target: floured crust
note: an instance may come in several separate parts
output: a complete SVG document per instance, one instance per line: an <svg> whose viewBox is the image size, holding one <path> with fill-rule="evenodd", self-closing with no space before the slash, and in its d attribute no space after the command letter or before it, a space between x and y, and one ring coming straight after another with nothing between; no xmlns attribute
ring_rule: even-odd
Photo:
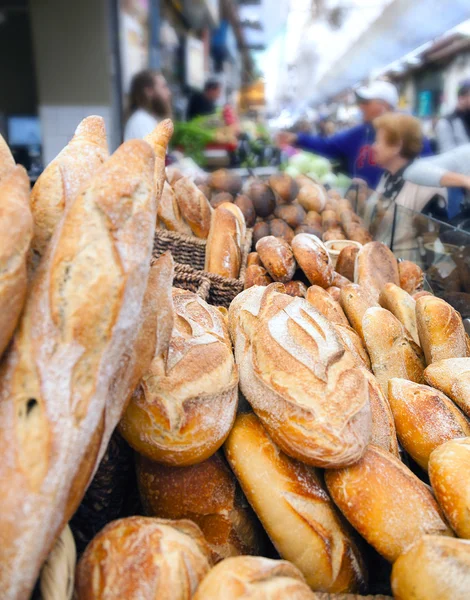
<svg viewBox="0 0 470 600"><path fill-rule="evenodd" d="M370 308L378 305L370 295L366 289L356 284L350 284L340 289L340 304L354 330L364 339L362 326L362 322L365 312Z"/></svg>
<svg viewBox="0 0 470 600"><path fill-rule="evenodd" d="M400 321L411 336L414 342L419 346L420 344L418 333L416 317L416 302L408 293L398 286L392 283L388 283L383 288L379 298L379 302L382 307L388 310Z"/></svg>
<svg viewBox="0 0 470 600"><path fill-rule="evenodd" d="M306 300L326 318L330 322L348 327L349 323L344 312L339 303L335 301L327 291L319 286L314 285L307 290Z"/></svg>
<svg viewBox="0 0 470 600"><path fill-rule="evenodd" d="M354 358L356 366L360 367L364 367L371 372L371 364L369 356L362 340L355 330L348 326L337 324L333 324L336 331L341 339L342 342L346 349L350 351Z"/></svg>
<svg viewBox="0 0 470 600"><path fill-rule="evenodd" d="M299 266L303 271L312 285L317 285L324 288L327 288L333 285L334 272L330 257L326 248L319 238L311 234L300 233L293 238L292 245L292 250Z"/></svg>
<svg viewBox="0 0 470 600"><path fill-rule="evenodd" d="M223 277L236 279L239 275L241 265L242 249L242 236L244 237L240 220L234 213L223 207L227 204L224 203L214 210L206 248L205 267L206 271ZM244 218L240 211L241 216L244 226ZM246 226L244 228L246 232Z"/></svg>
<svg viewBox="0 0 470 600"><path fill-rule="evenodd" d="M337 592L356 591L362 585L364 576L361 558L352 540L341 523L316 471L297 461L291 459L279 450L262 426L258 418L252 414L240 414L237 419L225 445L226 456L249 501L281 556L290 561L300 570L312 588L319 591Z"/></svg>
<svg viewBox="0 0 470 600"><path fill-rule="evenodd" d="M109 523L89 544L78 565L76 576L76 588L77 600L140 600L144 598L156 598L163 600L190 600L202 579L208 572L211 566L209 550L200 529L190 521L172 521L142 517L130 517Z"/></svg>
<svg viewBox="0 0 470 600"><path fill-rule="evenodd" d="M194 235L197 237L205 239L208 237L211 223L212 209L209 202L205 196L193 182L187 177L182 177L173 184L173 188L180 211L184 219L189 225Z"/></svg>
<svg viewBox="0 0 470 600"><path fill-rule="evenodd" d="M276 281L288 283L293 277L296 269L296 262L290 245L282 239L270 235L264 237L257 242L256 246L256 250L264 266L272 278Z"/></svg>
<svg viewBox="0 0 470 600"><path fill-rule="evenodd" d="M165 180L157 211L158 220L170 231L174 231L184 235L192 235L191 229L182 217L176 200L176 196L170 185Z"/></svg>
<svg viewBox="0 0 470 600"><path fill-rule="evenodd" d="M468 417L470 417L470 358L454 358L436 362L428 366L424 372L424 378L427 383L443 392L455 402Z"/></svg>
<svg viewBox="0 0 470 600"><path fill-rule="evenodd" d="M355 272L355 283L359 284L367 290L373 301L377 302L382 289L386 283L393 283L399 286L400 283L397 260L389 248L384 244L380 242L367 242L360 250L356 257Z"/></svg>
<svg viewBox="0 0 470 600"><path fill-rule="evenodd" d="M325 480L329 491L335 503L354 528L388 561L393 562L415 541L425 534L453 535L446 524L436 501L426 485L420 480L399 460L391 454L380 448L370 445L360 461L353 466L337 470L329 470L325 472Z"/></svg>
<svg viewBox="0 0 470 600"><path fill-rule="evenodd" d="M370 373L366 373L369 386L369 397L372 419L372 430L370 443L383 449L389 452L400 459L395 422L389 402L383 393L375 377Z"/></svg>

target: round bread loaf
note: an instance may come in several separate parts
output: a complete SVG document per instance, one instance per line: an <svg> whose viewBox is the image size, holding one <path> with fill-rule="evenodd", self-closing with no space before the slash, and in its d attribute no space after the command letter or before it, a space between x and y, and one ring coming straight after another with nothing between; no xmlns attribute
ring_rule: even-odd
<svg viewBox="0 0 470 600"><path fill-rule="evenodd" d="M326 193L324 189L321 185L315 183L311 180L307 180L300 188L297 196L297 200L302 207L307 211L311 211L322 212L326 203L327 199Z"/></svg>
<svg viewBox="0 0 470 600"><path fill-rule="evenodd" d="M354 281L355 263L359 248L351 245L352 246L345 246L339 253L336 265L336 269L337 273L338 273L352 282Z"/></svg>
<svg viewBox="0 0 470 600"><path fill-rule="evenodd" d="M295 180L286 173L279 173L271 176L269 179L269 185L285 204L295 201L299 191L299 187Z"/></svg>
<svg viewBox="0 0 470 600"><path fill-rule="evenodd" d="M318 285L324 288L330 287L332 284L334 273L329 254L326 248L320 239L314 235L304 234L297 234L292 242L292 249L295 257L301 269L302 269L312 285Z"/></svg>
<svg viewBox="0 0 470 600"><path fill-rule="evenodd" d="M304 220L304 224L307 225L314 227L319 230L323 229L322 228L322 218L320 214L318 212L314 211L308 211Z"/></svg>
<svg viewBox="0 0 470 600"><path fill-rule="evenodd" d="M270 235L261 239L256 245L256 249L264 266L274 281L287 282L293 278L296 268L296 264L293 253L289 244L282 239Z"/></svg>
<svg viewBox="0 0 470 600"><path fill-rule="evenodd" d="M234 200L232 195L230 193L226 192L221 192L214 194L211 196L210 203L213 209L215 209L219 206L224 203L230 202L230 204ZM206 197L208 196L205 193Z"/></svg>
<svg viewBox="0 0 470 600"><path fill-rule="evenodd" d="M272 214L276 206L275 194L268 184L261 180L256 178L249 180L244 188L245 193L249 196L253 203L257 216L265 218Z"/></svg>
<svg viewBox="0 0 470 600"><path fill-rule="evenodd" d="M260 222L256 223L253 229L253 247L256 247L257 242L261 239L265 237L270 235L270 224L261 220Z"/></svg>
<svg viewBox="0 0 470 600"><path fill-rule="evenodd" d="M284 221L293 229L299 226L303 223L306 216L306 212L305 211L300 204L294 203L296 204L291 204L281 205L276 208L274 212L275 216L280 219Z"/></svg>
<svg viewBox="0 0 470 600"><path fill-rule="evenodd" d="M295 235L293 230L286 222L279 218L275 218L270 223L270 233L272 236L281 238L285 241L290 244Z"/></svg>
<svg viewBox="0 0 470 600"><path fill-rule="evenodd" d="M247 289L253 286L266 286L273 282L265 268L261 266L253 264L248 266L245 272L245 276L244 289Z"/></svg>
<svg viewBox="0 0 470 600"><path fill-rule="evenodd" d="M256 220L256 212L252 201L247 195L243 194L239 194L235 199L234 204L239 207L243 214L245 219L246 225L249 228L254 227Z"/></svg>
<svg viewBox="0 0 470 600"><path fill-rule="evenodd" d="M307 293L307 288L303 282L299 281L290 281L285 284L285 293L291 296L304 298Z"/></svg>

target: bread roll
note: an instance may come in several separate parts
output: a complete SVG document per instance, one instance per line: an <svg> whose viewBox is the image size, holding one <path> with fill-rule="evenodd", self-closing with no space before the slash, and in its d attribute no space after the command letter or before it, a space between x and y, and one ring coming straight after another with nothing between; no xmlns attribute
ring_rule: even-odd
<svg viewBox="0 0 470 600"><path fill-rule="evenodd" d="M339 324L348 327L349 323L343 310L339 304L333 299L327 291L316 285L312 285L307 291L306 300L316 309L329 321L332 323Z"/></svg>
<svg viewBox="0 0 470 600"><path fill-rule="evenodd" d="M252 200L246 195L238 194L234 202L234 203L242 212L244 216L247 228L252 228L256 221L256 212Z"/></svg>
<svg viewBox="0 0 470 600"><path fill-rule="evenodd" d="M300 571L292 564L286 561L269 559L261 557L243 556L224 560L211 570L201 583L195 595L193 600L239 600L246 599L279 600L283 599L300 600L315 600L317 597L307 585Z"/></svg>
<svg viewBox="0 0 470 600"><path fill-rule="evenodd" d="M415 301L416 301L420 298L426 296L432 296L434 295L430 292L426 291L417 291L419 292L415 292L412 296Z"/></svg>
<svg viewBox="0 0 470 600"><path fill-rule="evenodd" d="M23 167L14 165L9 168L5 164L0 167L3 171L0 180L0 357L7 346L18 323L26 297L27 287L27 256L33 233L33 222L29 204L30 186L28 174Z"/></svg>
<svg viewBox="0 0 470 600"><path fill-rule="evenodd" d="M389 384L389 400L392 410L399 440L405 450L423 469L427 471L429 458L433 450L447 441L456 438L470 436L470 425L458 408L442 393L430 387L423 385L419 385L403 379L390 379Z"/></svg>
<svg viewBox="0 0 470 600"><path fill-rule="evenodd" d="M292 229L294 229L302 224L306 216L306 212L299 204L295 203L296 204L287 204L276 207L274 213L277 218L281 219L287 223Z"/></svg>
<svg viewBox="0 0 470 600"><path fill-rule="evenodd" d="M261 239L265 237L270 235L270 224L261 220L260 222L256 223L253 229L253 247L256 247L257 242Z"/></svg>
<svg viewBox="0 0 470 600"><path fill-rule="evenodd" d="M340 288L339 288L335 286L332 286L326 289L326 290L335 301L339 303L340 301L340 296L341 292Z"/></svg>
<svg viewBox="0 0 470 600"><path fill-rule="evenodd" d="M304 222L305 225L309 225L316 228L316 229L321 230L322 228L322 218L320 214L318 212L314 211L309 211L306 215Z"/></svg>
<svg viewBox="0 0 470 600"><path fill-rule="evenodd" d="M182 217L176 200L176 196L173 190L165 180L157 211L158 220L164 225L166 229L185 235L192 235L191 229Z"/></svg>
<svg viewBox="0 0 470 600"><path fill-rule="evenodd" d="M15 161L7 144L4 139L0 133L0 183L3 178L11 172L15 166Z"/></svg>
<svg viewBox="0 0 470 600"><path fill-rule="evenodd" d="M270 223L270 233L272 236L281 238L285 241L290 244L294 237L294 231L289 226L286 222L279 218L275 218Z"/></svg>
<svg viewBox="0 0 470 600"><path fill-rule="evenodd" d="M372 418L371 439L371 444L379 447L389 452L400 459L395 423L392 411L389 402L383 393L377 380L371 373L366 373L368 379L369 389L369 398Z"/></svg>
<svg viewBox="0 0 470 600"><path fill-rule="evenodd" d="M239 193L242 187L242 181L241 176L228 169L218 169L209 175L207 181L208 185L214 190L220 192L227 192L233 195L235 195Z"/></svg>
<svg viewBox="0 0 470 600"><path fill-rule="evenodd" d="M293 278L296 268L296 264L292 250L288 243L283 240L270 235L261 239L256 245L256 249L264 266L274 281L287 282Z"/></svg>
<svg viewBox="0 0 470 600"><path fill-rule="evenodd" d="M297 200L302 207L307 211L312 211L321 212L326 204L327 199L325 190L322 186L311 181L310 181L300 187L299 192L297 196Z"/></svg>
<svg viewBox="0 0 470 600"><path fill-rule="evenodd" d="M272 214L276 206L276 198L274 193L267 183L256 177L248 180L244 186L244 191L251 199L257 215L262 218L266 218Z"/></svg>
<svg viewBox="0 0 470 600"><path fill-rule="evenodd" d="M417 327L416 316L416 302L408 293L398 286L392 283L388 283L383 288L379 298L379 302L382 307L390 311L402 324L411 336L414 342L418 345L420 344Z"/></svg>
<svg viewBox="0 0 470 600"><path fill-rule="evenodd" d="M190 519L200 527L211 550L212 559L216 562L228 557L244 554L260 554L263 550L264 536L256 518L238 485L237 481L220 452L199 464L186 467L171 467L157 463L136 454L136 467L140 496L145 513L150 516L172 519Z"/></svg>
<svg viewBox="0 0 470 600"><path fill-rule="evenodd" d="M328 496L323 488L318 474L301 463L289 458L278 449L254 414L239 414L225 445L226 456L247 497L280 555L298 567L312 589L331 593L357 590L363 582L364 576L360 557L352 539L343 527Z"/></svg>
<svg viewBox="0 0 470 600"><path fill-rule="evenodd" d="M393 562L415 541L425 534L448 535L452 537L452 533L445 523L436 501L426 485L420 480L398 459L381 448L370 445L360 461L352 466L343 469L327 470L325 474L325 480L332 499L355 529L388 561Z"/></svg>
<svg viewBox="0 0 470 600"><path fill-rule="evenodd" d="M384 244L380 242L369 242L362 247L357 255L355 269L355 283L356 283L366 288L374 301L377 302L381 291L386 283L393 283L399 286L400 282L399 277L397 260L389 248ZM351 240L355 238L348 236Z"/></svg>
<svg viewBox="0 0 470 600"><path fill-rule="evenodd" d="M336 265L336 270L339 274L348 279L352 282L354 281L354 274L356 257L360 249L356 246L345 246L339 253Z"/></svg>
<svg viewBox="0 0 470 600"><path fill-rule="evenodd" d="M285 204L295 201L299 191L299 187L295 180L286 173L279 173L271 176L269 179L269 185Z"/></svg>
<svg viewBox="0 0 470 600"><path fill-rule="evenodd" d="M307 224L303 224L298 227L294 230L295 235L301 234L302 233L314 235L320 239L322 237L322 233L321 226L319 227L312 226Z"/></svg>
<svg viewBox="0 0 470 600"><path fill-rule="evenodd" d="M371 367L370 359L362 341L358 334L353 329L347 325L338 324L334 324L334 327L342 342L346 349L350 351L354 358L356 366L365 368L370 371Z"/></svg>
<svg viewBox="0 0 470 600"><path fill-rule="evenodd" d="M338 222L335 210L327 209L325 206L325 210L321 213L322 220L322 226L324 231L340 227L340 223Z"/></svg>
<svg viewBox="0 0 470 600"><path fill-rule="evenodd" d="M334 273L330 257L326 248L319 238L313 235L305 234L297 234L292 242L292 250L300 268L302 269L312 285L318 285L324 288L331 287Z"/></svg>
<svg viewBox="0 0 470 600"><path fill-rule="evenodd" d="M364 340L371 360L372 369L385 395L388 396L388 380L395 377L406 379L420 384L423 380L424 365L419 347L415 344L403 326L394 315L385 309L378 307L372 307L366 311L362 323Z"/></svg>
<svg viewBox="0 0 470 600"><path fill-rule="evenodd" d="M121 433L133 448L148 458L170 465L183 466L199 463L208 458L221 446L232 425L237 405L238 387L238 378L224 318L217 309L207 304L194 293L173 289L173 306L166 315L162 315L162 320L173 323L171 338L162 342L156 352L150 367L132 398L120 425Z"/></svg>
<svg viewBox="0 0 470 600"><path fill-rule="evenodd" d="M31 192L30 205L34 222L34 233L31 245L30 268L32 272L36 269L66 208L76 197L81 189L97 171L109 156L107 144L105 126L103 118L98 116L91 116L86 118L79 124L71 141L45 169L36 182Z"/></svg>
<svg viewBox="0 0 470 600"><path fill-rule="evenodd" d="M261 260L257 252L250 252L247 257L247 267L254 265L261 266L262 266Z"/></svg>
<svg viewBox="0 0 470 600"><path fill-rule="evenodd" d="M426 383L438 389L451 398L461 409L470 418L470 358L457 358L439 361L428 366L424 372L424 378Z"/></svg>
<svg viewBox="0 0 470 600"><path fill-rule="evenodd" d="M400 283L401 288L411 295L422 289L424 279L424 275L422 270L419 266L412 262L407 260L403 260L398 263L398 267Z"/></svg>
<svg viewBox="0 0 470 600"><path fill-rule="evenodd" d="M291 296L305 298L307 292L307 288L303 282L299 281L290 281L285 284L285 293Z"/></svg>
<svg viewBox="0 0 470 600"><path fill-rule="evenodd" d="M245 270L245 275L244 288L245 290L254 286L266 286L273 282L265 268L261 266L255 265L251 265Z"/></svg>
<svg viewBox="0 0 470 600"><path fill-rule="evenodd" d="M470 584L470 542L445 537L430 535L425 535L418 540L401 555L393 566L391 582L395 600L467 600L469 596Z"/></svg>
<svg viewBox="0 0 470 600"><path fill-rule="evenodd" d="M188 177L183 177L174 183L173 188L181 214L190 227L193 233L196 237L205 239L208 238L211 222L212 209L209 202L202 192L197 187Z"/></svg>
<svg viewBox="0 0 470 600"><path fill-rule="evenodd" d="M239 221L233 213L225 208L228 205L224 204L215 209L213 214L209 234L207 241L205 263L205 271L219 275L223 277L235 279L238 278L241 266L242 248L242 232Z"/></svg>
<svg viewBox="0 0 470 600"><path fill-rule="evenodd" d="M233 197L230 193L226 192L218 192L218 193L211 195L210 202L211 208L215 209L222 204L229 202L230 203L234 201ZM208 198L207 194L203 194ZM197 187L200 189L200 186Z"/></svg>
<svg viewBox="0 0 470 600"><path fill-rule="evenodd" d="M467 356L467 349L465 331L460 315L450 304L439 298L432 296L423 296L416 303L416 314L419 337L428 365L437 361L453 358L462 358Z"/></svg>
<svg viewBox="0 0 470 600"><path fill-rule="evenodd" d="M190 600L204 576L209 572L211 566L209 549L200 530L195 524L188 520L174 521L141 517L131 517L111 522L90 543L77 566L76 579L76 600L136 600L155 598L163 600Z"/></svg>
<svg viewBox="0 0 470 600"><path fill-rule="evenodd" d="M364 315L369 308L376 306L378 307L368 292L368 290L356 284L351 284L341 288L340 297L340 304L354 330L364 339L362 323Z"/></svg>
<svg viewBox="0 0 470 600"><path fill-rule="evenodd" d="M370 437L370 410L368 401L367 384L363 371L355 366L355 359L344 347L333 326L305 300L284 295L284 287L273 284L267 288L253 288L240 294L230 306L229 323L240 373L240 389L250 403L273 439L287 454L314 466L334 467L353 463L361 456Z"/></svg>
<svg viewBox="0 0 470 600"><path fill-rule="evenodd" d="M148 277L156 216L155 198L153 192L154 157L151 148L143 141L133 140L123 144L99 170L69 206L50 243L48 252L37 273L10 351L0 373L0 437L3 455L0 465L0 532L0 597L6 600L29 596L41 565L59 532L75 511L83 495L100 454L116 424L113 420L114 410L122 410L136 358L134 347L141 319L141 310Z"/></svg>
<svg viewBox="0 0 470 600"><path fill-rule="evenodd" d="M341 228L335 228L333 229L329 229L324 232L322 236L322 240L325 242L329 241L346 240L346 236L344 232Z"/></svg>

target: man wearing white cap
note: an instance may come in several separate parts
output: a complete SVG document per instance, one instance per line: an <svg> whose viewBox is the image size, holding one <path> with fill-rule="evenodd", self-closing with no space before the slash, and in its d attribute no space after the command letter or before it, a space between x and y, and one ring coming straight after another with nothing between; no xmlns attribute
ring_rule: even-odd
<svg viewBox="0 0 470 600"><path fill-rule="evenodd" d="M327 138L318 137L307 134L296 134L285 132L278 133L278 145L294 145L299 148L336 160L340 160L347 165L348 176L364 179L373 190L384 172L376 165L372 147L375 140L375 132L371 121L387 112L395 110L398 104L398 93L394 85L385 81L375 81L370 86L359 88L356 92L357 101L365 122L354 127ZM426 140L423 155L428 155L432 153L428 142Z"/></svg>

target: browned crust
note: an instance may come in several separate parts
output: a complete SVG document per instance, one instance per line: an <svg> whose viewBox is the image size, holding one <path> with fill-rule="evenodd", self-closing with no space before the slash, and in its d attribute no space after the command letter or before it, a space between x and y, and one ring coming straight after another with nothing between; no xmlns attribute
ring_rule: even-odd
<svg viewBox="0 0 470 600"><path fill-rule="evenodd" d="M470 358L454 358L436 362L428 366L424 373L425 381L430 385L440 390L452 399L469 418L470 416Z"/></svg>
<svg viewBox="0 0 470 600"><path fill-rule="evenodd" d="M424 275L422 269L413 262L406 260L398 262L398 267L400 283L401 288L411 295L421 290L424 280Z"/></svg>
<svg viewBox="0 0 470 600"><path fill-rule="evenodd" d="M401 322L416 344L420 345L417 326L416 315L416 301L404 290L398 286L392 283L387 283L383 288L379 298L379 302L382 307L388 310Z"/></svg>
<svg viewBox="0 0 470 600"><path fill-rule="evenodd" d="M301 269L302 269L312 285L318 285L324 288L330 287L333 283L334 272L328 252L322 242L314 235L301 233L295 236L292 242L292 250L297 261Z"/></svg>
<svg viewBox="0 0 470 600"><path fill-rule="evenodd" d="M355 263L359 248L351 245L352 246L345 246L339 253L336 265L336 270L338 273L352 282L354 282Z"/></svg>
<svg viewBox="0 0 470 600"><path fill-rule="evenodd" d="M237 279L240 271L241 260L242 232L239 221L233 213L225 208L226 202L214 210L206 248L205 271L212 273L228 278Z"/></svg>
<svg viewBox="0 0 470 600"><path fill-rule="evenodd" d="M374 306L378 306L365 288L356 284L351 284L341 288L340 297L340 304L344 311L348 319L350 324L363 340L364 338L362 324L362 322L365 312L370 308Z"/></svg>
<svg viewBox="0 0 470 600"><path fill-rule="evenodd" d="M384 244L380 242L369 242L362 247L356 257L355 274L355 282L366 288L374 301L377 302L383 287L386 283L394 283L399 286L400 283L397 260L389 248Z"/></svg>
<svg viewBox="0 0 470 600"><path fill-rule="evenodd" d="M165 180L159 204L158 202L157 216L160 222L170 231L174 231L186 235L192 235L191 229L182 217L176 200L176 196L173 190Z"/></svg>
<svg viewBox="0 0 470 600"><path fill-rule="evenodd" d="M334 300L328 292L319 286L313 285L307 290L306 300L326 318L333 323L345 326L349 326L349 323L344 312L339 303Z"/></svg>
<svg viewBox="0 0 470 600"><path fill-rule="evenodd" d="M256 250L264 266L274 281L287 282L291 280L295 272L296 264L292 250L288 243L279 238L269 235L259 240L256 245Z"/></svg>
<svg viewBox="0 0 470 600"><path fill-rule="evenodd" d="M208 200L204 195L188 177L183 177L174 183L173 188L180 211L184 219L189 225L194 235L197 237L205 239L208 237L211 223L212 209Z"/></svg>

